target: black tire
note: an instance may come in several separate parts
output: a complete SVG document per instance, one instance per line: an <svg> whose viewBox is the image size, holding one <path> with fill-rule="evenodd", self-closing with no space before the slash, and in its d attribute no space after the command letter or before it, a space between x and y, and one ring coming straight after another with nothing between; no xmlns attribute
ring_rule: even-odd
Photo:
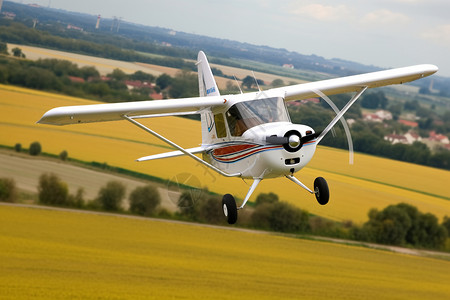
<svg viewBox="0 0 450 300"><path fill-rule="evenodd" d="M314 182L314 187L315 195L317 200L320 205L324 205L328 203L329 199L329 190L328 185L325 179L321 177L317 177Z"/></svg>
<svg viewBox="0 0 450 300"><path fill-rule="evenodd" d="M223 196L222 203L223 210L225 217L226 217L229 224L235 224L237 220L237 209L236 202L234 198L231 194L226 194Z"/></svg>

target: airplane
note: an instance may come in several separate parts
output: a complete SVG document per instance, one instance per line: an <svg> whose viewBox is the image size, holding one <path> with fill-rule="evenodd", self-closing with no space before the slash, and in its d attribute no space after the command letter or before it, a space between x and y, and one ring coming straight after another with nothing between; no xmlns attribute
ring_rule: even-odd
<svg viewBox="0 0 450 300"><path fill-rule="evenodd" d="M186 155L223 176L254 180L241 205L237 206L235 199L231 194L225 194L222 199L223 212L229 224L236 224L239 210L243 209L258 185L264 179L285 177L315 196L320 206L329 202L329 190L327 182L323 177L317 177L314 181L312 190L293 175L304 168L311 160L319 143L338 121L342 122L349 139L349 131L343 116L348 110L367 89L409 82L431 75L439 70L436 66L429 64L418 65L338 78L274 88L263 91L252 92L227 95L221 95L204 52L200 51L197 58L197 63L200 97L177 99L143 101L58 107L47 111L37 123L44 124L61 125L120 120L126 120L173 147L176 151L146 156L136 160L140 162ZM139 122L143 118L187 115L200 113L202 137L201 146L193 148L186 149ZM285 102L311 98L320 96L330 104L337 114L323 131L317 132L308 125L292 123ZM340 111L326 96L340 93L355 93ZM194 154L202 154L201 158Z"/></svg>

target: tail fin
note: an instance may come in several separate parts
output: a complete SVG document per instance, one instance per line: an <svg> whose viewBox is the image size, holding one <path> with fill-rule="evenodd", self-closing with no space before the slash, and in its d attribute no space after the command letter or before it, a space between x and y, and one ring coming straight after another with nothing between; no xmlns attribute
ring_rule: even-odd
<svg viewBox="0 0 450 300"><path fill-rule="evenodd" d="M213 96L220 96L220 93L214 78L209 64L205 54L202 50L198 54L198 58L197 63L198 71L199 87L200 97ZM207 108L201 115L202 139L202 144L204 145L211 144L213 139L216 138L216 133L215 126L214 117L211 110Z"/></svg>
<svg viewBox="0 0 450 300"><path fill-rule="evenodd" d="M205 54L202 50L198 54L197 64L198 68L199 89L201 97L208 96L220 96L218 88L214 78L209 64Z"/></svg>

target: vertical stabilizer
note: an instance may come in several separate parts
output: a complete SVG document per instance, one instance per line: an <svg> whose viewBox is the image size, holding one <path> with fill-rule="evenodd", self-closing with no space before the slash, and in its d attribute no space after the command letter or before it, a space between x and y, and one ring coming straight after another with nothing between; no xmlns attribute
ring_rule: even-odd
<svg viewBox="0 0 450 300"><path fill-rule="evenodd" d="M213 75L209 64L205 54L202 50L198 54L197 65L198 69L199 89L200 97L215 96L220 96L220 93ZM202 139L202 144L205 145L211 144L213 139L216 137L216 131L215 126L214 117L211 110L207 108L201 115Z"/></svg>
<svg viewBox="0 0 450 300"><path fill-rule="evenodd" d="M209 64L205 54L202 50L198 54L197 65L198 69L199 89L201 97L208 96L220 96L219 90L216 83Z"/></svg>

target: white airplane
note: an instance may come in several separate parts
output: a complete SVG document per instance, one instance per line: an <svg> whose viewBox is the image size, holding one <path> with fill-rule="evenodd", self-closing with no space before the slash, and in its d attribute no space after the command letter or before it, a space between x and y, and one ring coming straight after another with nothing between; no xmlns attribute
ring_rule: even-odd
<svg viewBox="0 0 450 300"><path fill-rule="evenodd" d="M348 128L343 116L351 106L367 89L413 81L433 74L439 69L433 65L419 65L346 77L270 89L265 91L227 95L220 94L205 54L200 50L197 61L200 97L179 99L131 102L60 107L48 110L38 122L42 124L62 125L120 120L128 121L175 148L177 151L147 156L136 161L145 161L186 155L226 177L237 177L254 180L241 205L237 207L234 197L229 194L224 195L222 201L223 212L229 224L234 224L237 220L238 210L244 207L261 180L270 178L285 177L303 188L315 196L319 204L323 205L329 202L329 191L327 182L321 176L315 179L312 190L297 179L294 174L306 166L313 157L317 145L340 119L348 134ZM285 102L320 96L326 100L328 94L355 93L346 105L339 111L331 101L327 101L334 109L337 115L322 132L316 132L310 126L291 123ZM202 142L199 147L185 149L139 122L138 119L155 117L187 115L188 114L201 114ZM193 154L203 154L201 158Z"/></svg>

